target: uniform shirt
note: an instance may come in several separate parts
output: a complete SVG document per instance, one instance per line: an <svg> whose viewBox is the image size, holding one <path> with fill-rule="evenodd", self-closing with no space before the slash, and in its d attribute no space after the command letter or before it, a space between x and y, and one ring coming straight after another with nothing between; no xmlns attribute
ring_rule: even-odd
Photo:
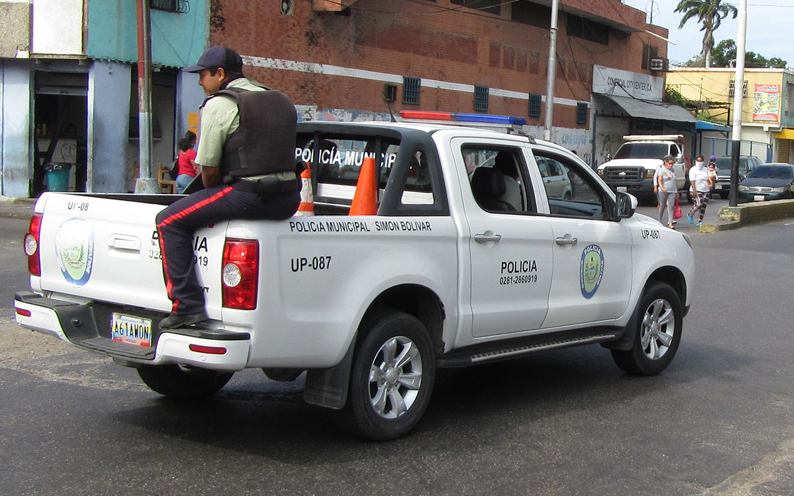
<svg viewBox="0 0 794 496"><path fill-rule="evenodd" d="M224 145L231 134L239 128L239 114L236 101L230 97L218 96L207 99L201 110L199 140L195 162L204 167L217 167L221 165ZM228 83L227 88L240 88L251 91L265 91L264 88L254 85L246 78L238 78Z"/></svg>
<svg viewBox="0 0 794 496"><path fill-rule="evenodd" d="M690 181L694 183L696 191L702 193L706 193L710 191L708 177L708 169L703 166L694 166L690 171Z"/></svg>

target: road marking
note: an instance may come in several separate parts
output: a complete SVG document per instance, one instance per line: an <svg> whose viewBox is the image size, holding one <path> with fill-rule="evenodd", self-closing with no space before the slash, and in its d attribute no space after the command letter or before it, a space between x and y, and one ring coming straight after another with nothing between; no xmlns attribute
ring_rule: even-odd
<svg viewBox="0 0 794 496"><path fill-rule="evenodd" d="M789 473L794 462L794 438L789 438L778 445L775 450L764 455L759 462L729 477L722 482L711 488L705 490L700 494L711 496L742 496L756 494L756 489L765 484L778 480L783 476Z"/></svg>

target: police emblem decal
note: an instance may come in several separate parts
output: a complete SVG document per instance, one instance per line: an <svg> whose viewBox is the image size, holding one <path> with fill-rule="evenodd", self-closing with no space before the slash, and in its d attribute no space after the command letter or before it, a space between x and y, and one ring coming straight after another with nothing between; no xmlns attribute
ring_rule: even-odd
<svg viewBox="0 0 794 496"><path fill-rule="evenodd" d="M598 245L592 244L583 249L580 264L580 285L582 294L585 298L589 299L593 297L597 291L601 283L604 269L604 257L601 249Z"/></svg>
<svg viewBox="0 0 794 496"><path fill-rule="evenodd" d="M61 272L67 282L76 286L82 286L87 283L91 275L94 256L94 248L93 229L88 221L78 218L72 218L61 224L57 232L55 241L56 255Z"/></svg>

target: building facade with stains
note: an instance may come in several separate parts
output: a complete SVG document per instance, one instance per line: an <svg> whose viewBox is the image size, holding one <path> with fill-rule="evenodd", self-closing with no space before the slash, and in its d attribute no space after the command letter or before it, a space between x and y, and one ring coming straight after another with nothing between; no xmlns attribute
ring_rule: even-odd
<svg viewBox="0 0 794 496"><path fill-rule="evenodd" d="M232 47L244 56L248 76L288 94L298 106L301 119L342 120L386 119L402 110L427 110L503 114L527 117L529 133L542 138L546 112L546 90L549 58L551 11L550 2L519 0L511 3L497 0L285 0L282 4L239 0L213 0L210 24L210 42ZM575 151L593 165L602 161L595 146L593 127L598 114L602 134L614 135L618 145L622 135L647 127L649 132L661 132L666 125L665 116L654 126L643 126L644 117L636 118L610 102L594 97L594 69L600 67L616 70L622 80L642 79L655 86L653 94L636 97L661 101L665 73L651 70L651 60L667 57L666 29L646 24L646 14L617 0L561 0L558 20L552 140Z"/></svg>
<svg viewBox="0 0 794 496"><path fill-rule="evenodd" d="M430 110L514 115L528 118L526 132L542 138L548 105L546 99L552 11L547 0L283 0L279 2L253 2L249 0L148 0L151 5L153 164L171 162L177 138L197 123L197 113L204 96L195 76L179 69L194 64L206 46L223 44L243 54L247 75L290 96L298 107L300 120L385 120L403 110ZM136 0L0 0L2 39L0 43L0 136L2 142L0 195L15 197L35 196L47 188L45 164L59 162L71 165L70 191L130 192L141 173L138 165ZM692 125L661 103L668 29L647 24L645 13L615 0L560 0L556 44L552 140L573 150L594 167L619 145L622 135L637 132L671 132Z"/></svg>

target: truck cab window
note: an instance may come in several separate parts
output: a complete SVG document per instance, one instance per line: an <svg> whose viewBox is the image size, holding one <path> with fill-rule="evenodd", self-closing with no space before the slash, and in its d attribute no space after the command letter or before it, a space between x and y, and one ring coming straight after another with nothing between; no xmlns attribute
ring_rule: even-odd
<svg viewBox="0 0 794 496"><path fill-rule="evenodd" d="M595 186L596 182L593 174L588 171L584 166L573 161L566 157L560 156L535 154L535 156L549 203L551 215L591 218L608 218L605 214L605 207L606 203L605 192Z"/></svg>
<svg viewBox="0 0 794 496"><path fill-rule="evenodd" d="M464 147L462 152L468 175L472 193L478 205L484 210L490 212L534 212L534 203L528 195L527 182L524 176L522 156L520 149L502 148Z"/></svg>

